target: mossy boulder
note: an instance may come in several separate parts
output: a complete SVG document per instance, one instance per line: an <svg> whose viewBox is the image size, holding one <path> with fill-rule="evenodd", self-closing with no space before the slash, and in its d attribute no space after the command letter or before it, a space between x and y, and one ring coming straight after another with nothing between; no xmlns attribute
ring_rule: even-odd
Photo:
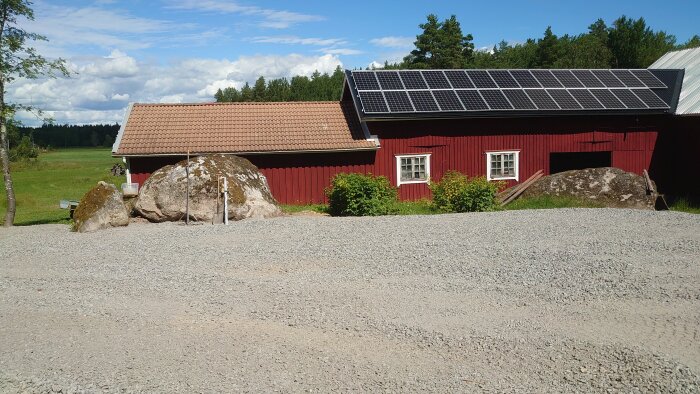
<svg viewBox="0 0 700 394"><path fill-rule="evenodd" d="M642 176L612 167L601 167L567 171L542 177L523 192L522 197L549 196L568 196L584 200L590 200L607 207L647 209L654 210L657 195L647 194L645 180Z"/></svg>
<svg viewBox="0 0 700 394"><path fill-rule="evenodd" d="M115 186L101 181L98 185L89 191L84 195L74 213L73 218L74 222L73 229L78 232L89 232L111 227L126 226L129 224L129 215L128 210L122 199L122 195Z"/></svg>
<svg viewBox="0 0 700 394"><path fill-rule="evenodd" d="M190 159L189 170L190 195L189 212L191 220L203 222L216 222L223 219L223 198L218 193L219 177L226 177L228 184L228 219L239 220L247 218L266 218L281 215L281 211L271 193L265 176L247 159L231 155L216 154L197 157ZM185 220L187 195L187 161L183 160L177 164L166 166L154 172L140 189L133 211L152 222L177 221Z"/></svg>

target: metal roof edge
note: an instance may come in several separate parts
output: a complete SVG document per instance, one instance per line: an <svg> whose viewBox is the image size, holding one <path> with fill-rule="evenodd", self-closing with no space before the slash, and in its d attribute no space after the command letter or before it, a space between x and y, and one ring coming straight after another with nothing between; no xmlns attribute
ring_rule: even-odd
<svg viewBox="0 0 700 394"><path fill-rule="evenodd" d="M116 152L117 152L123 136L125 128L129 118L131 111L133 107L134 103L133 102L128 104L125 114L124 119L121 125L114 143L112 149L112 155L114 156Z"/></svg>
<svg viewBox="0 0 700 394"><path fill-rule="evenodd" d="M190 155L224 154L237 155L266 155L308 153L335 153L361 151L375 151L379 149L379 146L371 146L373 147L357 148L331 149L303 150L283 151L257 151L235 152L190 152ZM148 153L126 154L120 154L113 152L112 157L126 157L130 158L137 157L158 157L181 156L186 155L186 152L180 153Z"/></svg>

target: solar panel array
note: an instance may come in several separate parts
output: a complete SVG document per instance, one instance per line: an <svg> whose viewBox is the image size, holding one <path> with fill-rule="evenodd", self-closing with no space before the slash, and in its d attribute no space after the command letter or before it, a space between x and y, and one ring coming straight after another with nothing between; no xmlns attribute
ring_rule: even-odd
<svg viewBox="0 0 700 394"><path fill-rule="evenodd" d="M640 69L587 70L583 69L569 70L407 70L351 71L352 76L364 114L422 113L427 112L512 111L602 110L645 109L664 110L670 107L652 89L668 88L665 84L648 70Z"/></svg>

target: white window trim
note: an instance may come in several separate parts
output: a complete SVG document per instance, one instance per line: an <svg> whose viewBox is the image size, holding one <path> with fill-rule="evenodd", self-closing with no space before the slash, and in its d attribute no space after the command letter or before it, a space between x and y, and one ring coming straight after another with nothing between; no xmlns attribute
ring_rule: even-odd
<svg viewBox="0 0 700 394"><path fill-rule="evenodd" d="M488 181L497 180L512 180L519 181L519 151L488 151L485 155L486 159L486 163L487 169L486 173ZM510 177L503 177L493 178L491 175L491 155L495 155L498 154L514 154L514 169L515 175Z"/></svg>
<svg viewBox="0 0 700 394"><path fill-rule="evenodd" d="M396 160L396 164L397 186L405 184L409 184L430 183L430 161L431 153L425 153L423 154L397 155L395 156ZM425 157L426 173L426 180L406 181L401 181L401 158L414 158L416 157Z"/></svg>

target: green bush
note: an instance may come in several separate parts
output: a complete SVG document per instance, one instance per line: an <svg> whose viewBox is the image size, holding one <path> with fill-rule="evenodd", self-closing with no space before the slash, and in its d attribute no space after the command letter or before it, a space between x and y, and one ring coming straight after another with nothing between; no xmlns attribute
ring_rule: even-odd
<svg viewBox="0 0 700 394"><path fill-rule="evenodd" d="M329 213L333 216L374 216L394 213L397 201L397 189L391 185L388 179L382 176L375 177L370 174L368 175L353 173L342 173L335 176L331 181L331 185L325 192L329 199Z"/></svg>
<svg viewBox="0 0 700 394"><path fill-rule="evenodd" d="M39 154L38 150L33 144L28 136L23 136L17 146L10 149L9 153L9 157L10 161L16 161L37 158Z"/></svg>
<svg viewBox="0 0 700 394"><path fill-rule="evenodd" d="M449 171L445 173L440 182L433 183L429 186L433 194L433 208L443 212L476 212L491 211L495 209L497 205L495 197L501 186L500 182L494 183L487 181L485 177L477 177L470 179L467 176L456 171Z"/></svg>

